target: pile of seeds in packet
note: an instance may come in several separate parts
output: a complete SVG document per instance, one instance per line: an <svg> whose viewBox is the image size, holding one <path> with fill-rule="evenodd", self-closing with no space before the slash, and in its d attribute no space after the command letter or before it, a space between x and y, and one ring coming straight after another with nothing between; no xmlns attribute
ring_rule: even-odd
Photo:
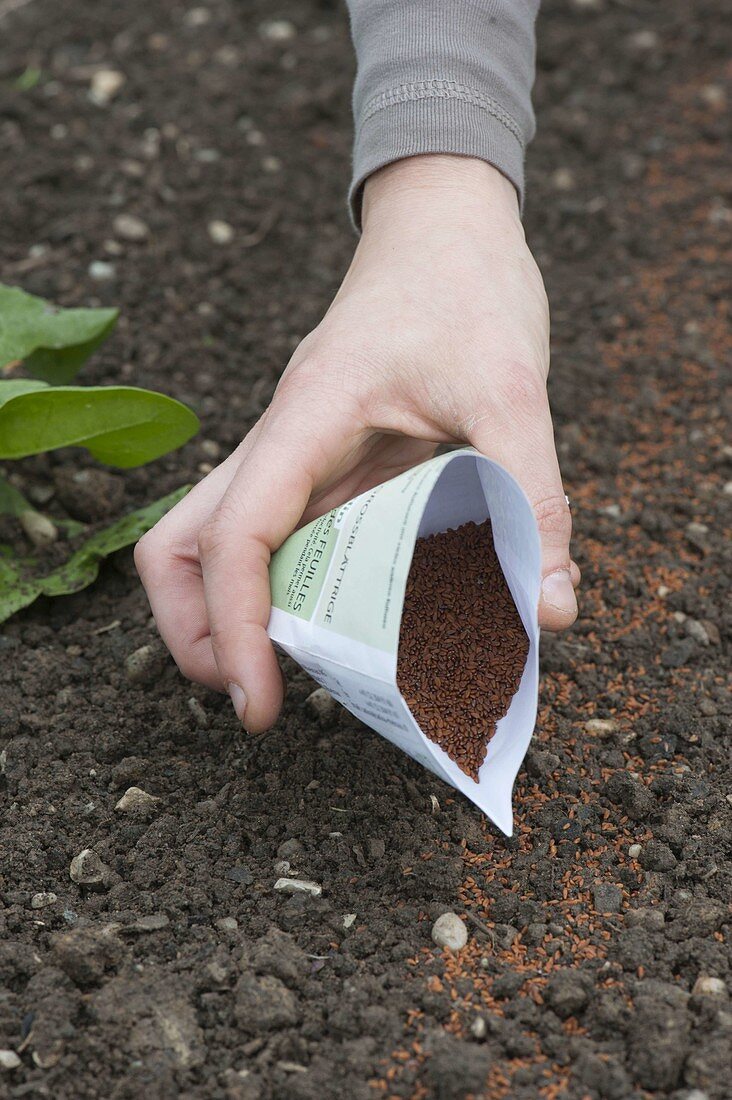
<svg viewBox="0 0 732 1100"><path fill-rule="evenodd" d="M427 737L441 747L469 777L476 781L498 721L505 715L520 684L529 649L529 641L494 549L491 525L489 521L469 524L417 540L408 578L402 616L396 681L415 719Z"/></svg>

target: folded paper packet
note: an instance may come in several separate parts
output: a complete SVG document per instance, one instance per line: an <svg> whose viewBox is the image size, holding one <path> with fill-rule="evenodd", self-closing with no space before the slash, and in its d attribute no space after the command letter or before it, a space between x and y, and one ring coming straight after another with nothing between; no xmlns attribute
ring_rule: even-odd
<svg viewBox="0 0 732 1100"><path fill-rule="evenodd" d="M358 718L468 797L508 836L513 832L512 787L532 736L537 714L539 629L537 615L540 581L540 542L532 508L514 479L503 468L470 449L460 449L438 456L332 510L293 534L274 555L270 567L272 610L267 631L273 641ZM397 653L406 583L416 540L473 521L480 524L490 517L496 552L530 643L520 686L489 744L477 783L463 773L441 748L422 733L397 685Z"/></svg>

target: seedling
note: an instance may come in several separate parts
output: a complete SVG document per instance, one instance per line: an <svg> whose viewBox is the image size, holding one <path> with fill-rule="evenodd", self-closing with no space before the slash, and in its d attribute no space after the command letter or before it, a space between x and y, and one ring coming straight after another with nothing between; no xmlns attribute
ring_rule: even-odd
<svg viewBox="0 0 732 1100"><path fill-rule="evenodd" d="M64 447L82 447L100 462L122 469L145 464L181 446L198 431L199 420L189 408L164 394L128 386L83 387L71 384L80 368L111 332L119 315L116 309L59 309L17 288L0 285L0 461L14 461ZM57 539L59 525L75 543L75 550L62 565L43 575L36 557L15 554L11 547L0 544L0 623L41 595L60 595L81 590L95 580L101 559L134 542L188 491L188 485L124 517L76 545L85 525L66 520L54 520L38 511L15 485L0 474L0 514L15 516L36 550Z"/></svg>

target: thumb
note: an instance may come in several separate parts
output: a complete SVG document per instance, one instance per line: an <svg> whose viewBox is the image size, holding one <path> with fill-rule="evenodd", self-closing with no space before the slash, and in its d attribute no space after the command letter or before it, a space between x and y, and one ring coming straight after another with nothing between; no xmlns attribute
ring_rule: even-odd
<svg viewBox="0 0 732 1100"><path fill-rule="evenodd" d="M271 555L298 525L313 489L337 461L343 446L343 427L330 423L325 434L309 404L305 409L276 398L261 424L255 441L244 457L218 507L200 534L199 545L205 600L213 653L221 680L226 685L239 718L249 732L260 732L274 723L281 705L283 688L278 663L266 630L270 612L269 565Z"/></svg>
<svg viewBox="0 0 732 1100"><path fill-rule="evenodd" d="M578 612L575 588L579 581L579 570L570 558L570 543L572 524L569 506L563 489L554 441L552 421L547 396L543 391L539 398L520 399L508 410L499 434L486 420L478 421L470 437L470 442L478 451L499 463L518 481L533 507L540 535L542 563L542 583L539 607L539 623L542 628L554 631L562 630L574 622Z"/></svg>

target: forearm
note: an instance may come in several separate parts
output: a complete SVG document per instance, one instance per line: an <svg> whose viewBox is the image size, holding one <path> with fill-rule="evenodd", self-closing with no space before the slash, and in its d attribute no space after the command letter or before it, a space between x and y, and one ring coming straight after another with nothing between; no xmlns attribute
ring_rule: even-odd
<svg viewBox="0 0 732 1100"><path fill-rule="evenodd" d="M534 23L539 0L348 0L358 67L354 96L355 138L351 200L355 221L359 224L363 183L374 171L397 160L425 153L450 153L480 158L500 169L522 197L524 148L535 130L530 95L534 72Z"/></svg>

